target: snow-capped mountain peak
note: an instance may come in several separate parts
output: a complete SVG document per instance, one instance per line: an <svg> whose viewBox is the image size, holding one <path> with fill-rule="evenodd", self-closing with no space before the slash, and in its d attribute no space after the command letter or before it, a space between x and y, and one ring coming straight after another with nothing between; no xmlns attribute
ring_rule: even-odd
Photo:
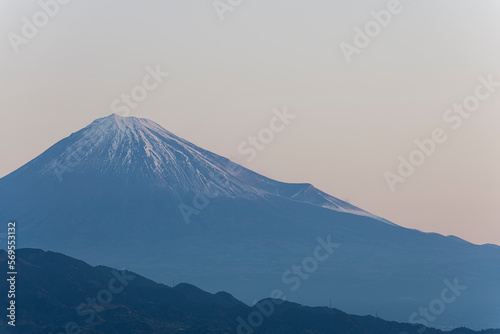
<svg viewBox="0 0 500 334"><path fill-rule="evenodd" d="M151 120L133 117L124 117L113 114L96 120L86 127L59 142L23 168L37 168L42 176L60 180L78 175L91 175L108 179L114 179L118 183L137 182L168 191L176 198L182 198L197 193L218 197L254 199L272 196L309 204L336 211L366 216L389 223L385 220L327 194L308 184L290 184L276 181L260 175L234 163L225 158L205 150L173 134Z"/></svg>

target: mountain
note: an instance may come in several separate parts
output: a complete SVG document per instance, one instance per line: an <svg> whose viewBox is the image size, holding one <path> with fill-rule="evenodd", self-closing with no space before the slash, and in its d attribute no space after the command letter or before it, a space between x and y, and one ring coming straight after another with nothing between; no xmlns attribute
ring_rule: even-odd
<svg viewBox="0 0 500 334"><path fill-rule="evenodd" d="M269 179L233 163L227 159L200 148L174 135L150 120L131 117L122 117L114 114L108 117L96 120L91 125L56 144L37 158L11 175L7 179L28 175L35 176L50 183L57 177L62 182L66 174L73 173L86 177L103 179L107 180L112 179L121 184L148 186L152 190L168 191L172 199L181 199L195 191L205 194L216 193L221 198L238 198L253 199L272 196L311 204L341 212L347 212L379 219L379 218L349 204L320 191L309 184L287 184Z"/></svg>
<svg viewBox="0 0 500 334"><path fill-rule="evenodd" d="M438 334L450 333L457 334L473 334L478 333L464 328L446 332L415 325L384 321L379 318L349 315L336 309L321 307L312 308L276 299L265 299L250 307L224 292L211 294L189 284L179 284L174 287L158 284L135 273L101 266L93 267L83 262L61 254L33 249L20 249L17 253L19 275L16 284L16 328L8 326L6 317L0 317L0 328L3 333L43 334L56 333L75 333L82 332L91 334L156 333L160 334L175 333L206 333L229 334L238 333L297 334L301 333L316 334L328 333L365 334L377 333ZM7 267L7 253L0 250L0 266ZM3 278L0 282L0 290L7 291L7 281ZM481 334L500 334L500 330L487 330Z"/></svg>
<svg viewBox="0 0 500 334"><path fill-rule="evenodd" d="M269 179L177 137L150 120L112 115L95 121L85 128L60 141L36 158L0 180L0 221L17 220L18 246L46 249L64 253L90 263L129 269L163 283L187 282L213 292L225 290L247 303L269 297L272 290L281 290L288 300L314 306L328 305L330 297L335 307L357 314L379 314L390 320L424 322L431 326L446 328L465 326L475 328L500 328L500 294L500 247L493 245L475 245L460 239L403 228L333 197L307 184L288 184Z"/></svg>

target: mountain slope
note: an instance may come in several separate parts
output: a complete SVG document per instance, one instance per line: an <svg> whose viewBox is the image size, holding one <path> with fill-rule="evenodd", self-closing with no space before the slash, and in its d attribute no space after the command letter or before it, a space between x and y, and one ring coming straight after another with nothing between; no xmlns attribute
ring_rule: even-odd
<svg viewBox="0 0 500 334"><path fill-rule="evenodd" d="M81 331L89 334L156 333L160 334L173 333L248 333L289 334L308 333L312 334L331 333L368 334L372 333L417 334L422 329L428 334L440 334L444 332L420 326L388 322L378 318L353 316L334 309L305 307L292 303L269 299L261 301L253 307L247 306L226 293L210 294L188 284L180 284L173 288L159 284L131 272L126 272L105 267L92 267L81 261L56 253L32 249L18 250L19 272L17 287L17 322L15 328L7 326L5 317L0 318L0 328L3 333L40 334L66 332L65 327L71 328L71 332ZM7 253L0 250L0 266L7 267ZM0 284L2 291L7 289L6 279L1 279ZM499 334L500 330L489 330L482 334ZM463 329L451 333L477 333Z"/></svg>
<svg viewBox="0 0 500 334"><path fill-rule="evenodd" d="M245 302L268 297L273 289L285 291L287 299L310 305L325 305L331 296L335 306L351 313L372 314L377 310L388 319L404 321L437 298L446 286L444 282L457 280L468 288L438 316L433 316L431 325L449 327L474 326L478 328L499 327L500 299L492 297L500 295L500 247L491 245L477 246L459 239L402 228L341 201L306 184L287 184L264 177L185 141L148 120L111 115L95 122L59 142L24 166L0 180L0 220L18 219L19 246L54 250L96 264L127 268L161 282L184 281L210 291L226 290ZM337 244L324 260L314 262L319 239Z"/></svg>

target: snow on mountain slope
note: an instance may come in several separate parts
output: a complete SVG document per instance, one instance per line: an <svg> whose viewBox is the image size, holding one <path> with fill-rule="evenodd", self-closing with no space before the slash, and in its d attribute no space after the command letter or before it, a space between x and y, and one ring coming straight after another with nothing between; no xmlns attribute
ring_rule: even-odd
<svg viewBox="0 0 500 334"><path fill-rule="evenodd" d="M132 117L123 117L113 114L107 117L95 120L92 124L56 144L26 166L37 165L43 177L55 177L62 180L66 173L90 173L101 176L112 175L121 175L125 181L134 178L148 183L152 186L170 190L175 197L181 198L193 191L230 198L257 198L268 196L275 196L310 204L332 210L370 217L389 224L391 223L323 192L308 184L290 184L276 181L260 175L217 155L203 149L169 132L151 120Z"/></svg>

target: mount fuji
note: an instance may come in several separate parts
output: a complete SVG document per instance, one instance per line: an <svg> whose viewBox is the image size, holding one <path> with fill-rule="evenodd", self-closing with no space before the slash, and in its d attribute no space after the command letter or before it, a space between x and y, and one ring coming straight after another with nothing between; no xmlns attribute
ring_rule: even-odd
<svg viewBox="0 0 500 334"><path fill-rule="evenodd" d="M100 119L57 143L28 163L0 180L0 220L5 221L16 219L18 223L18 246L40 248L63 253L90 263L128 269L164 283L187 282L212 292L227 291L249 304L280 291L283 298L312 306L327 305L331 297L334 307L356 314L378 314L391 320L416 322L437 327L500 328L500 247L495 245L475 245L458 238L404 228L329 195L308 184L288 184L267 178L197 146L169 132L151 120L113 115ZM322 249L321 262L318 253Z"/></svg>

